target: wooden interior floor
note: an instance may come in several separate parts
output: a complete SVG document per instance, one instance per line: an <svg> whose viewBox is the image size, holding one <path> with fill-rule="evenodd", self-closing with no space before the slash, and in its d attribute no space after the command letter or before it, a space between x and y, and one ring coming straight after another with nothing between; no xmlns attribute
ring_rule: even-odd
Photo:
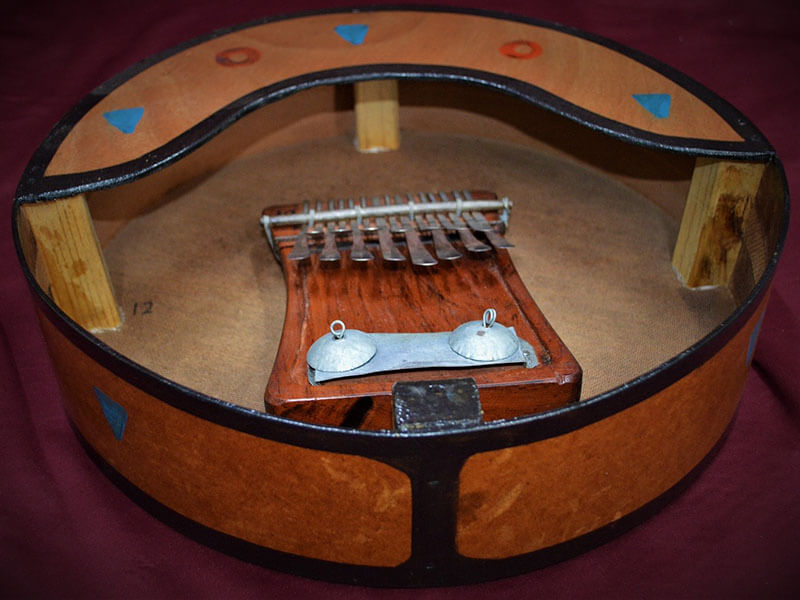
<svg viewBox="0 0 800 600"><path fill-rule="evenodd" d="M653 369L705 336L736 307L727 289L685 290L672 271L670 259L679 223L630 188L593 170L527 147L460 136L404 131L400 151L380 154L358 154L348 136L307 142L239 159L216 172L184 186L173 200L128 223L104 247L110 275L126 321L120 330L98 334L102 341L136 362L176 382L225 401L263 411L263 396L281 334L285 301L284 281L258 221L263 206L320 199L389 193L476 188L493 190L514 200L508 237L514 244L512 258L534 299L584 368L583 399L593 396Z"/></svg>

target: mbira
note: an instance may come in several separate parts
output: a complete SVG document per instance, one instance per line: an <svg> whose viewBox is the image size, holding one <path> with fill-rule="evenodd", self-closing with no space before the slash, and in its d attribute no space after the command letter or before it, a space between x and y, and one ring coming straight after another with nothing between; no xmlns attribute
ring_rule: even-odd
<svg viewBox="0 0 800 600"><path fill-rule="evenodd" d="M137 65L88 97L57 126L33 158L15 197L15 238L62 388L66 412L89 453L129 496L178 529L244 559L313 577L375 585L445 585L500 577L539 567L596 545L641 521L680 489L719 443L737 406L787 225L788 200L783 171L770 145L746 118L708 91L649 58L562 26L488 13L393 9L305 14L220 31Z"/></svg>

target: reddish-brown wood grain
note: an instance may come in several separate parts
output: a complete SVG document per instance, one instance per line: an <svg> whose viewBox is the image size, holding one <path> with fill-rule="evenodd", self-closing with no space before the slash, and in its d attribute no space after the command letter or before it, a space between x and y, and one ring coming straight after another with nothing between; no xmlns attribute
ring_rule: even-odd
<svg viewBox="0 0 800 600"><path fill-rule="evenodd" d="M133 386L77 349L44 315L39 317L62 388L67 414L87 442L114 469L145 494L187 518L221 532L263 546L303 556L342 563L376 566L395 566L407 560L411 551L411 486L407 475L381 462L358 456L303 448L247 434L181 411ZM127 422L121 440L115 437L93 389L97 388L126 410Z"/></svg>
<svg viewBox="0 0 800 600"><path fill-rule="evenodd" d="M524 445L475 454L466 461L460 476L457 546L461 554L474 558L498 559L534 551L578 537L615 521L641 507L676 484L706 456L724 433L735 411L749 366L747 359L751 336L766 306L766 297L748 322L726 346L711 359L667 388L619 413L566 434Z"/></svg>
<svg viewBox="0 0 800 600"><path fill-rule="evenodd" d="M285 417L322 424L343 425L356 410L363 414L356 426L366 429L390 429L392 425L392 386L396 381L433 380L473 376L479 388L485 421L521 416L561 406L579 400L581 373L580 366L541 313L516 272L507 251L500 249L472 254L456 242L463 258L427 267L412 265L410 260L391 264L378 258L365 262L352 261L345 250L341 260L331 265L321 261L316 253L301 261L288 259L293 244L288 241L279 243L282 264L287 284L287 306L282 338L266 394L267 410ZM498 322L515 329L518 336L532 345L540 363L532 368L514 365L464 369L435 369L398 372L346 378L313 385L308 381L306 353L314 341L328 332L331 322L341 318L349 328L374 333L407 333L451 331L464 322L479 320L487 307L496 309ZM270 209L271 214L285 213L286 207Z"/></svg>

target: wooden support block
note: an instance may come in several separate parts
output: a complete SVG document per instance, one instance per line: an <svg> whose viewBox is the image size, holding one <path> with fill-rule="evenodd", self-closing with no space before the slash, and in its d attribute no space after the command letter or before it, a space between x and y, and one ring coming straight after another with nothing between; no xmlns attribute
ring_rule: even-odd
<svg viewBox="0 0 800 600"><path fill-rule="evenodd" d="M673 267L686 286L692 287L729 285L742 245L743 225L756 196L766 165L761 163L751 163L724 161L702 157L697 159L673 256Z"/></svg>
<svg viewBox="0 0 800 600"><path fill-rule="evenodd" d="M21 211L26 224L24 231L30 238L24 244L28 249L26 254L34 254L34 263L37 271L43 271L37 279L45 289L49 286L49 293L53 300L69 317L88 330L95 331L114 329L121 325L121 316L116 303L107 269L84 196L78 195L69 198L23 205Z"/></svg>
<svg viewBox="0 0 800 600"><path fill-rule="evenodd" d="M378 152L396 150L399 146L399 128L398 85L396 80L371 80L373 81L356 82L355 87L356 145L360 152Z"/></svg>

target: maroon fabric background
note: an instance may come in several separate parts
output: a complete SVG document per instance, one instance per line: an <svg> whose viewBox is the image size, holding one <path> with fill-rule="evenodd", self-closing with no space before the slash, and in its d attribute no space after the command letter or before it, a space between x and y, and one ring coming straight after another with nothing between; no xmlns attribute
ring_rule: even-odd
<svg viewBox="0 0 800 600"><path fill-rule="evenodd" d="M30 156L59 118L95 86L140 59L211 30L278 13L333 6L331 0L292 2L181 0L166 2L6 2L0 12L0 196L6 204L0 219L0 596L41 597L270 597L274 596L467 598L490 595L509 597L800 597L800 493L800 385L797 381L797 346L800 341L800 231L795 217L741 404L726 443L698 480L679 498L651 520L601 548L555 566L515 578L473 586L415 591L377 590L316 582L247 564L204 547L169 529L132 503L95 468L72 435L61 407L59 392L11 241L10 210L14 189ZM765 133L783 159L791 188L800 188L798 132L800 10L795 2L608 0L583 4L537 0L505 0L489 7L568 24L618 41L653 56L696 79L735 105ZM479 6L476 0L466 0L452 5Z"/></svg>

